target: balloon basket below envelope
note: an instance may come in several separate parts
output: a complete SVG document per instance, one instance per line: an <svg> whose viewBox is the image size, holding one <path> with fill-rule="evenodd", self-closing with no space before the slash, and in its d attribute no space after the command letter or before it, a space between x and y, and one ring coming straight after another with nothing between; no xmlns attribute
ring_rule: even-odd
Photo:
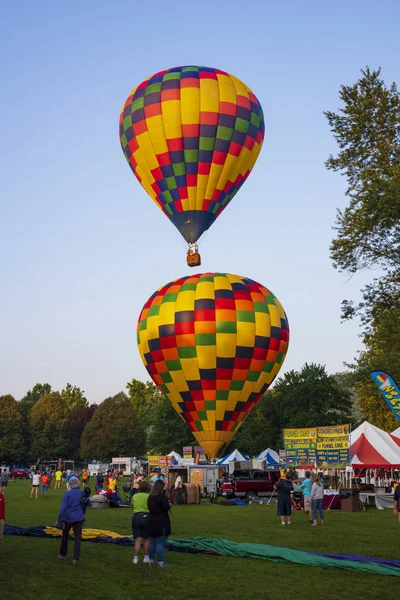
<svg viewBox="0 0 400 600"><path fill-rule="evenodd" d="M190 267L196 267L201 265L201 259L200 255L197 251L192 253L189 249L189 251L187 255L187 265Z"/></svg>

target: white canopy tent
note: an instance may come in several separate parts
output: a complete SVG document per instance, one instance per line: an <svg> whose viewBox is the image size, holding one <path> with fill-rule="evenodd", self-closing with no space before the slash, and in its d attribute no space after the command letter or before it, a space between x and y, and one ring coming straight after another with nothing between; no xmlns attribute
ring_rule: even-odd
<svg viewBox="0 0 400 600"><path fill-rule="evenodd" d="M260 453L256 458L260 460L264 460L269 464L279 464L279 454L275 451L269 448L267 448L267 449Z"/></svg>
<svg viewBox="0 0 400 600"><path fill-rule="evenodd" d="M219 460L217 463L219 465L227 465L232 462L245 461L251 459L246 455L242 454L239 450L235 449L233 452Z"/></svg>

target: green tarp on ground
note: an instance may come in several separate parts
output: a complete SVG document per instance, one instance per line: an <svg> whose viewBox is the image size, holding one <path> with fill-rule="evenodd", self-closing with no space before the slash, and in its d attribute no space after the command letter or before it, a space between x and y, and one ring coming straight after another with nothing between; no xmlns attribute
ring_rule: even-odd
<svg viewBox="0 0 400 600"><path fill-rule="evenodd" d="M266 560L274 562L297 564L318 567L345 569L380 575L400 576L400 562L395 560L375 558L366 556L351 555L353 559L348 558L349 555L323 555L311 552L275 546L251 543L240 543L228 540L200 536L198 537L169 539L166 548L170 550L191 553L207 553L230 557L235 557ZM111 543L126 546L133 546L134 538L109 531L84 528L82 536L84 540L99 543ZM61 537L62 532L59 528L42 526L26 528L9 525L5 525L5 535L17 535L33 537Z"/></svg>
<svg viewBox="0 0 400 600"><path fill-rule="evenodd" d="M191 551L216 553L223 556L228 556L268 560L275 562L283 562L313 566L321 567L345 569L383 575L390 575L400 577L400 568L385 566L358 561L329 558L304 551L286 548L260 544L246 543L239 543L227 540L205 537L194 537L190 538L168 539L168 546L173 548Z"/></svg>

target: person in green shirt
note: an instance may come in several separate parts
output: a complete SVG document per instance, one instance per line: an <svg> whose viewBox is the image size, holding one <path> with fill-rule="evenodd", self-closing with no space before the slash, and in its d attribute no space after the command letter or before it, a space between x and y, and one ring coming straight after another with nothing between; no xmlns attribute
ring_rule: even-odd
<svg viewBox="0 0 400 600"><path fill-rule="evenodd" d="M133 564L138 564L141 546L143 540L144 552L143 563L149 563L149 527L150 517L147 502L151 485L146 481L141 481L139 485L139 491L132 496L131 503L133 507L132 527L133 535L135 540Z"/></svg>

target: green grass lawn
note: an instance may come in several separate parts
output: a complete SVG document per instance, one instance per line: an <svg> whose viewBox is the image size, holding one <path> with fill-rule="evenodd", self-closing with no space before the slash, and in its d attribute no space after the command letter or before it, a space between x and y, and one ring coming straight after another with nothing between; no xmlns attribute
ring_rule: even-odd
<svg viewBox="0 0 400 600"><path fill-rule="evenodd" d="M324 599L352 600L381 597L383 592L392 596L399 584L399 579L333 569L315 568L256 560L167 552L166 559L172 567L164 569L151 569L146 565L132 566L133 549L109 544L82 543L81 560L77 566L57 560L60 540L5 536L1 550L0 571L0 588L5 599L71 599L80 595L89 600L107 595L110 599L125 597L129 599L141 594L150 598L157 595L164 600L183 598L188 600L291 599L311 599L315 596ZM275 505L265 506L231 507L203 504L199 506L173 506L171 518L174 538L204 535L232 540L269 544L314 551L364 554L395 559L399 558L399 524L389 510L381 511L371 508L359 513L327 512L324 527L311 528L304 512L294 512L292 529L280 529ZM54 525L63 491L50 489L48 500L29 499L30 486L26 481L9 482L6 494L6 523L21 526ZM131 535L131 509L87 509L86 526Z"/></svg>

